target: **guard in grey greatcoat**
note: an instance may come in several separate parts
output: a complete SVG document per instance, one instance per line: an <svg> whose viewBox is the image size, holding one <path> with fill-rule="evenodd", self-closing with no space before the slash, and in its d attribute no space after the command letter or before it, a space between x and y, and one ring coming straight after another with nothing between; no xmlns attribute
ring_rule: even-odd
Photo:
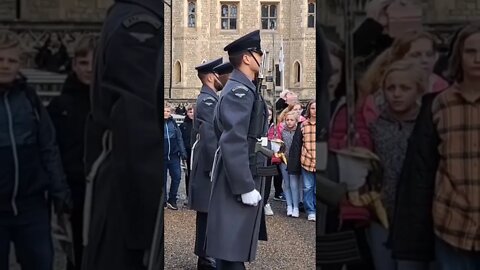
<svg viewBox="0 0 480 270"><path fill-rule="evenodd" d="M198 71L198 76L202 83L202 87L197 99L193 128L198 135L197 139L192 148L192 166L189 195L189 208L193 210L197 211L196 224L196 239L194 252L198 257L197 269L215 269L215 260L206 256L204 247L205 243L205 235L209 200L211 191L211 185L210 176L214 157L217 147L217 139L213 127L214 110L218 100L217 92L223 87L218 80L214 73L213 68L222 63L222 58L194 67Z"/></svg>
<svg viewBox="0 0 480 270"><path fill-rule="evenodd" d="M216 152L212 174L212 192L210 200L207 227L206 254L217 259L217 269L245 269L244 262L255 260L258 243L263 204L261 200L264 187L263 178L259 176L258 169L264 166L266 159L255 151L255 145L261 137L266 136L268 112L264 99L257 92L253 81L260 68L262 52L260 45L260 34L258 30L244 36L225 47L234 69L229 80L223 89L216 108L214 122L215 131L219 139L219 147Z"/></svg>
<svg viewBox="0 0 480 270"><path fill-rule="evenodd" d="M115 0L106 17L95 58L93 85L91 91L91 117L87 123L85 160L86 164L88 185L87 194L92 198L86 198L86 209L92 213L86 215L85 248L83 263L83 270L103 270L107 269L128 270L146 269L153 241L159 250L163 251L161 238L163 230L156 216L163 216L161 204L163 180L163 172L159 167L162 162L162 126L163 120L159 111L162 107L160 101L163 96L163 1L153 0ZM156 261L149 264L161 264L163 255L155 254Z"/></svg>

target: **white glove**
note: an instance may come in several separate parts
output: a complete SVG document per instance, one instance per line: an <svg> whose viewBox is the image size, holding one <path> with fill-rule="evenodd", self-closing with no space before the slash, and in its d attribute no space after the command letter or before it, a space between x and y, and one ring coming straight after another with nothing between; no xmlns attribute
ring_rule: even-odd
<svg viewBox="0 0 480 270"><path fill-rule="evenodd" d="M243 203L249 205L253 206L257 206L259 201L262 199L262 198L259 192L255 189L250 192L243 194L241 194L241 198Z"/></svg>

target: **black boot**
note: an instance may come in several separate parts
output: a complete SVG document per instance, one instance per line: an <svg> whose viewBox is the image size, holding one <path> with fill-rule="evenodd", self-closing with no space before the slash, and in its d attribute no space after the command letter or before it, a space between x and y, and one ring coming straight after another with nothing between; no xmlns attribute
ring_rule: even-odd
<svg viewBox="0 0 480 270"><path fill-rule="evenodd" d="M198 257L197 268L199 270L211 270L216 269L216 264L215 259L208 257Z"/></svg>

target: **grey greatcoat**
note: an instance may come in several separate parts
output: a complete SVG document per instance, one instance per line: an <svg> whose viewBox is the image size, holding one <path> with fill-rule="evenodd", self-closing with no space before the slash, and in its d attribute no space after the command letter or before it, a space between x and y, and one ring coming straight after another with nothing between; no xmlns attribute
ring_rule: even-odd
<svg viewBox="0 0 480 270"><path fill-rule="evenodd" d="M217 145L217 138L214 131L213 122L215 107L218 101L218 97L214 91L207 86L203 86L196 102L196 109L193 128L199 136L192 149L192 167L189 191L189 208L204 213L208 213L208 206L211 190L211 185L210 174Z"/></svg>
<svg viewBox="0 0 480 270"><path fill-rule="evenodd" d="M261 96L256 93L254 84L242 73L238 70L234 70L229 80L222 91L219 101L216 108L214 122L216 131L219 138L219 147L216 153L212 175L212 191L208 214L206 248L207 255L217 259L238 262L245 262L255 260L263 211L264 183L263 178L258 176L255 167L260 166L265 166L265 158L254 152L255 144L260 137L266 136L268 113L266 105ZM242 203L241 195L251 191L255 188L261 193L262 199L257 206L249 206ZM260 101L259 115L252 117L255 101ZM254 126L261 126L260 130L254 133ZM257 164L250 164L249 160L251 160Z"/></svg>

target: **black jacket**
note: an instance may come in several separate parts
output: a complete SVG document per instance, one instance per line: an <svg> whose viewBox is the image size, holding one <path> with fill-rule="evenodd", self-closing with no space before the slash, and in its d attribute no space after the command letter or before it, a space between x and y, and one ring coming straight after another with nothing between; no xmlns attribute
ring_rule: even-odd
<svg viewBox="0 0 480 270"><path fill-rule="evenodd" d="M376 57L380 54L386 49L391 46L393 42L393 38L388 35L383 33L383 26L375 20L369 18L364 21L361 24L356 30L353 36L354 44L354 55L358 63L355 68L360 71L366 70L370 64L374 61Z"/></svg>
<svg viewBox="0 0 480 270"><path fill-rule="evenodd" d="M301 123L299 123L295 132L290 149L288 156L287 170L289 174L294 175L300 175L302 171L301 160L301 153L303 142L303 135L301 129Z"/></svg>
<svg viewBox="0 0 480 270"><path fill-rule="evenodd" d="M437 171L439 160L439 156L437 148L439 144L439 137L433 122L432 105L437 93L428 94L423 97L421 110L417 118L416 124L410 138L400 180L397 189L397 201L393 225L391 229L391 238L393 246L393 257L400 260L426 261L430 261L434 259L434 238L432 208L434 191L435 177Z"/></svg>
<svg viewBox="0 0 480 270"><path fill-rule="evenodd" d="M180 125L180 129L182 133L182 136L185 148L187 152L188 156L190 156L192 143L191 145L192 136L193 120L187 116L184 118L184 122Z"/></svg>
<svg viewBox="0 0 480 270"><path fill-rule="evenodd" d="M84 164L83 160L84 156L84 141L85 125L88 114L90 110L89 86L79 81L76 75L70 74L66 80L61 95L54 98L48 106L48 110L56 130L57 139L65 172L67 176L67 180L70 184L77 183L85 183L85 179Z"/></svg>
<svg viewBox="0 0 480 270"><path fill-rule="evenodd" d="M9 86L0 86L0 158L1 162L0 169L0 213L16 213L45 205L45 191L53 198L62 200L69 196L69 190L67 186L55 137L55 132L48 114L34 90L28 87L24 79L19 79Z"/></svg>
<svg viewBox="0 0 480 270"><path fill-rule="evenodd" d="M281 98L280 98L276 101L275 106L275 108L277 116L285 109L288 107L288 104L287 104L285 99Z"/></svg>

